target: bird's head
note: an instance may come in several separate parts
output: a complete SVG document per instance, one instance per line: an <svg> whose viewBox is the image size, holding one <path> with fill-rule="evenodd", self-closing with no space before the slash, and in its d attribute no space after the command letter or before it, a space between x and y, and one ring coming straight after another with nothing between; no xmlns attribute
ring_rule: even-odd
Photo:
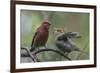
<svg viewBox="0 0 100 73"><path fill-rule="evenodd" d="M80 38L82 36L78 33L80 32L64 32L64 29L60 28L55 28L53 33L55 36L59 36L64 34L66 37L71 38Z"/></svg>
<svg viewBox="0 0 100 73"><path fill-rule="evenodd" d="M65 32L64 31L62 28L54 28L54 30L53 34L57 36Z"/></svg>
<svg viewBox="0 0 100 73"><path fill-rule="evenodd" d="M42 27L45 29L49 29L49 28L51 24L50 23L45 21L45 22L42 23Z"/></svg>

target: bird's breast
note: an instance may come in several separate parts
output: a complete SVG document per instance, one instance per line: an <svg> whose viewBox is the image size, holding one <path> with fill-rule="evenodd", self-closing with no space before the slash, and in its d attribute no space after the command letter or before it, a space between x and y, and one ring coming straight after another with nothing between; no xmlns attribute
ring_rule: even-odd
<svg viewBox="0 0 100 73"><path fill-rule="evenodd" d="M49 31L48 33L48 31L46 32L47 31L43 32L43 30L39 35L41 39L42 40L48 38Z"/></svg>
<svg viewBox="0 0 100 73"><path fill-rule="evenodd" d="M40 31L37 35L34 41L34 43L37 45L41 45L39 46L45 45L46 41L47 43L49 32L47 31Z"/></svg>

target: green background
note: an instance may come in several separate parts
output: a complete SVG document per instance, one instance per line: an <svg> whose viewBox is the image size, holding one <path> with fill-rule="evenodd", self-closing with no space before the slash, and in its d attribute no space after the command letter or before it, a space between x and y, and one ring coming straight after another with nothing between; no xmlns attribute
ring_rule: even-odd
<svg viewBox="0 0 100 73"><path fill-rule="evenodd" d="M89 13L84 13L68 12L56 12L50 11L46 13L50 16L51 16L50 20L51 24L49 31L49 36L48 40L47 45L48 48L60 50L55 46L54 42L55 44L55 36L53 35L54 29L54 28L58 27L59 29L59 27L63 29L64 29L65 32L79 32L82 37L77 39L73 39L73 40L77 47L78 47L85 52L87 52L88 54L83 53L74 51L69 54L68 56L73 60L82 60L89 59L89 17ZM28 47L30 48L32 40L33 37L36 31L36 30L41 24L43 20L43 16L42 12L44 11L39 11L25 10L21 10L20 18L21 18L20 26L21 32L21 47ZM64 58L57 54L53 52L45 52L41 53L37 55L41 61L59 61L68 60Z"/></svg>

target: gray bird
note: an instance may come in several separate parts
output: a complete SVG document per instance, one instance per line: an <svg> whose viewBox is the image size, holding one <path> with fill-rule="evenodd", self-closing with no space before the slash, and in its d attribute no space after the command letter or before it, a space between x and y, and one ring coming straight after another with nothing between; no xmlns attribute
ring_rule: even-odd
<svg viewBox="0 0 100 73"><path fill-rule="evenodd" d="M56 39L56 43L55 43L57 47L63 51L64 52L71 53L69 52L75 51L79 51L79 47L78 49L72 41L71 38L79 38L80 37L79 33L75 32L67 32L69 33L64 33L61 35Z"/></svg>
<svg viewBox="0 0 100 73"><path fill-rule="evenodd" d="M57 37L56 38L55 44L57 47L59 49L65 53L65 52L69 53L73 51L77 51L84 52L80 50L75 44L72 40L72 38L80 38L81 37L79 33L77 32L64 32L64 31L60 29L56 29L56 33ZM57 35L58 33L60 35Z"/></svg>

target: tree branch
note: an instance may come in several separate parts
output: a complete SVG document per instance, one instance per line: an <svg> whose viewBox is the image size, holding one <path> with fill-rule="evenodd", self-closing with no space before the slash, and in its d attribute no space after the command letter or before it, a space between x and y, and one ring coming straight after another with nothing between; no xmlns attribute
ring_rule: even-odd
<svg viewBox="0 0 100 73"><path fill-rule="evenodd" d="M27 57L27 56L31 55L30 56L33 58L32 56L33 54L36 55L42 52L49 51L55 52L56 53L60 55L69 60L71 60L69 57L64 55L64 54L57 50L51 49L45 48L47 49L41 49L37 51L33 52L32 53L30 52L28 51L29 55L28 54L21 54L22 57ZM26 48L20 48L22 49L26 49L27 50ZM30 53L32 54L30 55Z"/></svg>
<svg viewBox="0 0 100 73"><path fill-rule="evenodd" d="M27 48L22 48L20 49L25 49L27 51L27 55L26 53L20 55L23 57L23 56L26 57L32 57L30 58L34 61L32 62L39 62L39 60L36 56L36 55L31 53Z"/></svg>

